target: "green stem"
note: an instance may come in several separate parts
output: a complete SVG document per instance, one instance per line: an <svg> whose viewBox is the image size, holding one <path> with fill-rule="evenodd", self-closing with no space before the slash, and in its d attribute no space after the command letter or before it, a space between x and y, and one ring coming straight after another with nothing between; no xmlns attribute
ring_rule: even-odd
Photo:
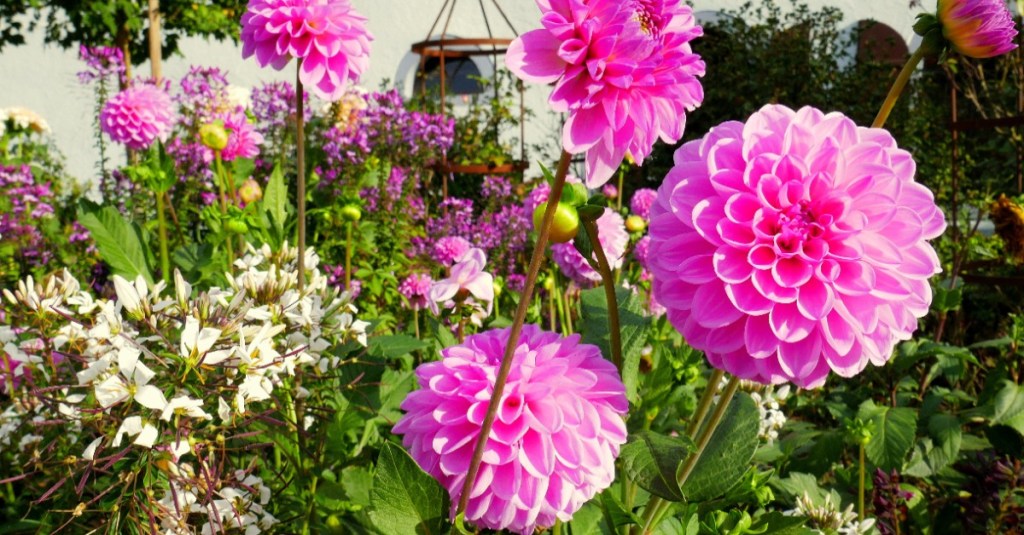
<svg viewBox="0 0 1024 535"><path fill-rule="evenodd" d="M695 468L718 426L721 422L729 405L739 386L740 380L736 377L731 377L716 406L707 424L700 433L696 441L696 451L687 457L678 475L678 484L682 488ZM664 515L669 509L671 503L656 497L646 507L642 531L645 535L651 533L661 521Z"/></svg>
<svg viewBox="0 0 1024 535"><path fill-rule="evenodd" d="M614 280L607 258L599 239L598 230L594 221L585 221L583 225L593 247L597 262L597 266L603 283L608 309L608 319L610 334L610 342L612 357L612 361L621 374L623 363L619 313Z"/></svg>
<svg viewBox="0 0 1024 535"><path fill-rule="evenodd" d="M220 195L221 207L222 216L226 219L228 212L226 194L226 190L227 179L223 164L221 153L220 151L214 151L215 157L218 187ZM229 233L225 232L222 225L222 231L225 235L225 241L228 254L228 262L227 271L231 272L235 257L231 236Z"/></svg>
<svg viewBox="0 0 1024 535"><path fill-rule="evenodd" d="M865 449L863 441L859 446L859 477L858 500L858 521L863 522L865 518L865 498L866 476Z"/></svg>
<svg viewBox="0 0 1024 535"><path fill-rule="evenodd" d="M346 224L346 240L345 259L344 282L344 287L347 292L351 289L351 264L353 244L352 241L352 231L353 223L349 220Z"/></svg>
<svg viewBox="0 0 1024 535"><path fill-rule="evenodd" d="M160 249L162 277L164 281L170 284L171 278L167 228L167 224L165 211L164 194L160 192L156 192L156 204L158 223L159 245Z"/></svg>
<svg viewBox="0 0 1024 535"><path fill-rule="evenodd" d="M547 204L539 233L527 272L527 276L521 298L516 310L499 371L496 378L487 412L475 445L469 468L461 492L458 506L455 515L465 512L468 504L470 493L476 481L485 448L503 395L506 382L510 373L514 353L519 344L520 334L527 314L537 278L542 263L545 258L548 241L557 203L551 202ZM572 156L567 152L563 151L556 171L554 183L549 194L549 199L559 199L562 193Z"/></svg>
<svg viewBox="0 0 1024 535"><path fill-rule="evenodd" d="M301 294L304 289L305 279L306 218L306 186L305 163L304 106L303 94L304 90L299 73L301 72L302 58L298 58L296 74L296 133L297 157L297 193L296 197L298 224L298 257L297 261L298 279L298 290Z"/></svg>
<svg viewBox="0 0 1024 535"><path fill-rule="evenodd" d="M303 535L308 535L310 532L310 523L314 515L316 499L316 491L318 483L318 477L312 474L311 478L308 509L303 522L302 531Z"/></svg>
<svg viewBox="0 0 1024 535"><path fill-rule="evenodd" d="M687 434L691 439L695 439L698 431L707 413L710 409L714 397L717 393L720 386L721 380L724 376L724 371L718 369L714 369L703 394L699 402L698 407L693 416L687 429Z"/></svg>
<svg viewBox="0 0 1024 535"><path fill-rule="evenodd" d="M888 94L872 125L873 128L882 128L884 125L897 101L916 68L925 55L925 47L921 45L908 60L899 74Z"/></svg>

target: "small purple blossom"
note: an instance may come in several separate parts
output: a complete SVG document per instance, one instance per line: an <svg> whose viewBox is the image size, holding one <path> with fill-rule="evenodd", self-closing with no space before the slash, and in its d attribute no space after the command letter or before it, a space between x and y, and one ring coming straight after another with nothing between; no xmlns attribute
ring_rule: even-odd
<svg viewBox="0 0 1024 535"><path fill-rule="evenodd" d="M125 72L125 66L123 58L123 53L119 48L103 46L91 47L80 45L79 54L79 59L86 63L86 70L77 73L80 83L87 84L99 81L107 81L111 76L120 81Z"/></svg>

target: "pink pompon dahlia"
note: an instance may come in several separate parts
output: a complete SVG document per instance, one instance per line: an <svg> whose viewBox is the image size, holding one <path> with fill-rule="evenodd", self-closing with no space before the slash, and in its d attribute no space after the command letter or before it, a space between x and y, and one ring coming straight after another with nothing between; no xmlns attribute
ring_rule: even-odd
<svg viewBox="0 0 1024 535"><path fill-rule="evenodd" d="M511 371L466 512L467 522L494 530L506 529L526 535L555 524L556 518L567 522L582 505L613 482L615 460L628 435L623 418L628 409L624 386L614 365L604 359L596 346L579 343L579 334L565 338L532 325L524 325L515 351ZM393 429L418 464L448 489L455 511L511 329L500 329L468 337L463 344L442 350L443 360L422 364L416 371L420 389L409 394L400 407L407 412Z"/></svg>
<svg viewBox="0 0 1024 535"><path fill-rule="evenodd" d="M159 88L149 84L139 84L121 91L106 102L101 111L99 119L102 130L109 135L111 139L134 150L143 150L149 147L157 140L165 141L172 130L176 120L175 106L170 96Z"/></svg>
<svg viewBox="0 0 1024 535"><path fill-rule="evenodd" d="M943 28L943 34L957 51L967 56L977 58L988 58L1004 54L1016 48L1014 40L1017 35L1014 20L1004 0L938 0L938 18Z"/></svg>
<svg viewBox="0 0 1024 535"><path fill-rule="evenodd" d="M691 49L690 42L703 34L702 28L696 25L692 9L679 0L536 0L543 14L541 21L543 28L527 32L512 43L506 56L506 64L519 78L530 82L555 85L549 101L554 111L569 114L563 133L563 147L572 154L586 153L587 187L596 188L608 181L627 155L637 162L643 162L659 138L672 144L683 136L686 113L701 105L703 90L697 78L704 75L705 65Z"/></svg>
<svg viewBox="0 0 1024 535"><path fill-rule="evenodd" d="M825 114L808 106L797 112L780 105L767 105L744 123L727 122L711 130L703 139L687 143L675 153L675 165L661 187L651 215L649 260L655 298L668 309L668 318L694 348L704 351L712 365L745 379L768 383L792 382L807 389L823 385L830 370L846 378L861 372L868 364L885 365L898 341L909 339L933 298L928 279L941 270L939 259L928 241L944 232L945 220L930 191L914 181L915 163L886 130L859 127L841 113Z"/></svg>
<svg viewBox="0 0 1024 535"><path fill-rule="evenodd" d="M405 299L412 310L422 310L427 308L430 304L430 293L433 281L429 274L423 273L418 274L414 273L409 275L399 286L398 291Z"/></svg>
<svg viewBox="0 0 1024 535"><path fill-rule="evenodd" d="M622 216L610 209L605 209L605 213L596 221L599 240L612 270L622 267L623 258L629 243L629 236ZM575 248L574 239L568 242L552 245L552 256L564 275L582 286L587 287L593 286L601 281L601 277Z"/></svg>
<svg viewBox="0 0 1024 535"><path fill-rule="evenodd" d="M228 116L224 122L225 127L229 130L227 144L221 153L222 159L226 161L232 161L238 158L253 158L260 153L259 145L264 142L264 138L249 121L244 111L239 111Z"/></svg>
<svg viewBox="0 0 1024 535"><path fill-rule="evenodd" d="M641 188L636 191L631 199L630 206L631 211L645 220L649 220L651 207L655 201L658 193L654 190L649 188Z"/></svg>
<svg viewBox="0 0 1024 535"><path fill-rule="evenodd" d="M463 257L472 248L472 244L462 237L456 236L447 236L439 239L434 245L433 250L433 259L442 265L449 266L455 263L458 259Z"/></svg>
<svg viewBox="0 0 1024 535"><path fill-rule="evenodd" d="M333 101L344 97L347 81L356 82L369 66L370 43L373 38L366 28L366 19L357 13L348 0L249 0L247 9L241 20L241 37L243 44L243 59L255 55L259 64L281 70L295 57L301 60L299 79L318 96Z"/></svg>

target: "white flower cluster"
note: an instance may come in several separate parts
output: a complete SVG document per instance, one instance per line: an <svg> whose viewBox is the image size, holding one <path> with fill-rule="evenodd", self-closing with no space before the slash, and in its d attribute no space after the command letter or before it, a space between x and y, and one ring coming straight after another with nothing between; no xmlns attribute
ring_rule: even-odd
<svg viewBox="0 0 1024 535"><path fill-rule="evenodd" d="M788 420L780 408L790 394L790 385L787 384L777 388L773 385L764 385L756 382L743 380L740 384L740 389L748 393L754 401L760 414L759 431L759 439L766 444L771 444L778 438L778 434ZM724 389L729 380L723 378L720 384L720 390ZM719 399L717 395L713 400L717 403Z"/></svg>
<svg viewBox="0 0 1024 535"><path fill-rule="evenodd" d="M50 133L51 129L47 121L36 112L24 107L10 107L8 108L0 108L0 136L5 134L8 123L16 131L25 132L46 133Z"/></svg>
<svg viewBox="0 0 1024 535"><path fill-rule="evenodd" d="M820 505L816 505L806 492L796 499L796 508L783 512L788 516L800 516L808 518L808 526L823 534L828 533L834 533L840 535L863 535L871 533L876 519L870 518L860 521L853 509L853 504L842 510L839 509L839 504L834 502L831 494L827 494Z"/></svg>
<svg viewBox="0 0 1024 535"><path fill-rule="evenodd" d="M167 534L192 533L191 526L202 526L201 533L219 533L235 528L254 535L277 521L264 509L271 492L247 465L226 478L224 440L272 407L281 410L280 399L299 399L309 393L290 378L298 375L318 377L337 367L342 359L325 351L339 343L356 342L365 345L367 323L356 319L350 296L331 288L318 269L319 258L309 249L305 260L310 272L303 292L297 291L296 248L275 254L268 246L250 249L247 255L236 261L228 288L214 288L193 298L193 288L176 271L172 295L163 282L149 286L141 276L133 282L114 276L117 300L93 299L66 270L38 285L31 278L3 292L14 327L0 327L4 360L0 362L0 390L11 395L11 405L0 410L0 444L11 444L15 438L22 452L38 441L27 418L64 421L65 429L91 442L80 452L81 463L98 465L136 450L138 459L156 463L163 476L163 497L148 511ZM304 415L293 413L284 419L292 424Z"/></svg>

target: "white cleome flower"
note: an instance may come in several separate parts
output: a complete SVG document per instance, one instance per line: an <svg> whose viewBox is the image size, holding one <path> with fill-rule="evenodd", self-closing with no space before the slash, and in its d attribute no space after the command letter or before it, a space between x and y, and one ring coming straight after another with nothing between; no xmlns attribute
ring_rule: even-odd
<svg viewBox="0 0 1024 535"><path fill-rule="evenodd" d="M218 329L208 327L200 329L200 321L193 317L188 317L181 335L180 348L181 355L191 363L199 364L216 365L229 358L230 354L229 350L209 351L219 339L222 331Z"/></svg>
<svg viewBox="0 0 1024 535"><path fill-rule="evenodd" d="M161 420L168 421L174 415L179 415L202 419L211 420L212 416L205 412L202 408L203 404L201 400L194 399L187 396L179 396L172 399L165 407L161 415Z"/></svg>
<svg viewBox="0 0 1024 535"><path fill-rule="evenodd" d="M134 444L148 448L152 448L159 435L157 428L148 422L144 422L140 416L131 416L124 420L118 430L113 441L112 445L116 447L120 446L124 435L135 436Z"/></svg>
<svg viewBox="0 0 1024 535"><path fill-rule="evenodd" d="M155 410L162 410L167 405L167 401L160 389L155 386L148 384L155 375L152 370L139 361L141 351L135 348L120 348L117 355L119 372L107 378L95 387L96 398L103 408L107 409L130 398L132 398L143 406Z"/></svg>

